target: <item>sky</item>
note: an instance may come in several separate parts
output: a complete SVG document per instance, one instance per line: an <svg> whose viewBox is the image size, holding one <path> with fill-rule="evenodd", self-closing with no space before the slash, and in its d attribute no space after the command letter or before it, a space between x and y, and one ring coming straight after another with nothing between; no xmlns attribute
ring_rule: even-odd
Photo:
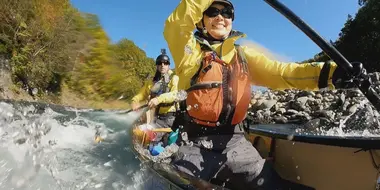
<svg viewBox="0 0 380 190"><path fill-rule="evenodd" d="M163 36L163 29L165 20L177 6L180 0L82 0L71 0L72 5L81 11L98 15L101 24L113 43L117 43L120 39L125 38L132 40L135 44L146 52L148 57L155 58L159 55L161 48L166 48L170 58L171 56ZM233 25L233 29L243 32L248 36L241 43L252 45L264 52L266 52L279 61L302 61L311 58L322 50L313 42L300 30L279 13L262 0L232 0L235 7L235 19ZM347 14L355 15L359 7L358 0L279 0L283 3L300 17L323 37L327 40L335 41L338 37L340 31L347 19Z"/></svg>

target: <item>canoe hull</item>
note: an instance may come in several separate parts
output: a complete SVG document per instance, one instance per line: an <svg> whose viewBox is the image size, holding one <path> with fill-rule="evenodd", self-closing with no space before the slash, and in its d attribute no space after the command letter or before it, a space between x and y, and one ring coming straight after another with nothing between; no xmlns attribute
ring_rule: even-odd
<svg viewBox="0 0 380 190"><path fill-rule="evenodd" d="M321 142L319 145L317 141L312 143L296 141L290 138L280 138L274 133L268 133L264 135L261 131L253 130L247 136L263 157L273 161L276 171L285 179L298 183L312 187L316 189L331 190L339 189L366 190L372 190L376 189L379 172L374 165L380 163L380 149L373 149L365 151L355 147L346 147L331 145ZM379 143L379 140L373 140L373 143Z"/></svg>

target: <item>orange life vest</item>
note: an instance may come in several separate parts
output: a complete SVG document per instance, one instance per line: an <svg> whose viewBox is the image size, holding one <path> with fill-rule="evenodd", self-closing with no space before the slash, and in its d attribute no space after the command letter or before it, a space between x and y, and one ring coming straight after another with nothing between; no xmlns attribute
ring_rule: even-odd
<svg viewBox="0 0 380 190"><path fill-rule="evenodd" d="M206 50L200 67L197 73L192 78L191 87L185 91L187 91L187 97L185 101L187 114L193 122L208 127L215 127L227 125L237 125L245 119L251 96L251 88L248 71L247 64L244 53L239 45L235 45L237 52L232 60L231 64L227 64L217 56L215 52Z"/></svg>

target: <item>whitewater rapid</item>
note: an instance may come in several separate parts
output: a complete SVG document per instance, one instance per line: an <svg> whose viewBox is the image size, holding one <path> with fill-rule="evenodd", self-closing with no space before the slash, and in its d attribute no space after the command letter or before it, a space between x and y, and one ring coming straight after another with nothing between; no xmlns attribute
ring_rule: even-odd
<svg viewBox="0 0 380 190"><path fill-rule="evenodd" d="M141 164L131 149L129 129L131 125L131 119L111 112L102 112L91 110L80 110L73 108L25 102L9 102L0 102L0 189L12 190L33 189L39 190L82 189L113 189L117 190L126 189L130 190L145 189L159 189L158 181L154 179ZM99 129L105 130L112 136L112 140L98 144L94 140L95 131Z"/></svg>

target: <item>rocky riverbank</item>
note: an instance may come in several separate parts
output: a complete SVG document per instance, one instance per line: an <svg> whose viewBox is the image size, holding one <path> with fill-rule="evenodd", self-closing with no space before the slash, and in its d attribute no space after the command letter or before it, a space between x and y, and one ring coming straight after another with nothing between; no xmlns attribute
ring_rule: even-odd
<svg viewBox="0 0 380 190"><path fill-rule="evenodd" d="M298 90L288 90L280 91L270 90L263 92L254 92L248 117L253 123L262 124L271 124L278 123L283 124L290 123L306 125L304 127L315 127L323 126L325 130L335 127L343 127L345 131L354 130L360 130L367 129L372 131L378 129L380 125L376 118L380 118L374 107L369 103L365 96L361 93L359 89L350 89L346 90L335 90L313 91L310 92ZM370 76L376 87L375 90L380 94L380 73L371 73Z"/></svg>

